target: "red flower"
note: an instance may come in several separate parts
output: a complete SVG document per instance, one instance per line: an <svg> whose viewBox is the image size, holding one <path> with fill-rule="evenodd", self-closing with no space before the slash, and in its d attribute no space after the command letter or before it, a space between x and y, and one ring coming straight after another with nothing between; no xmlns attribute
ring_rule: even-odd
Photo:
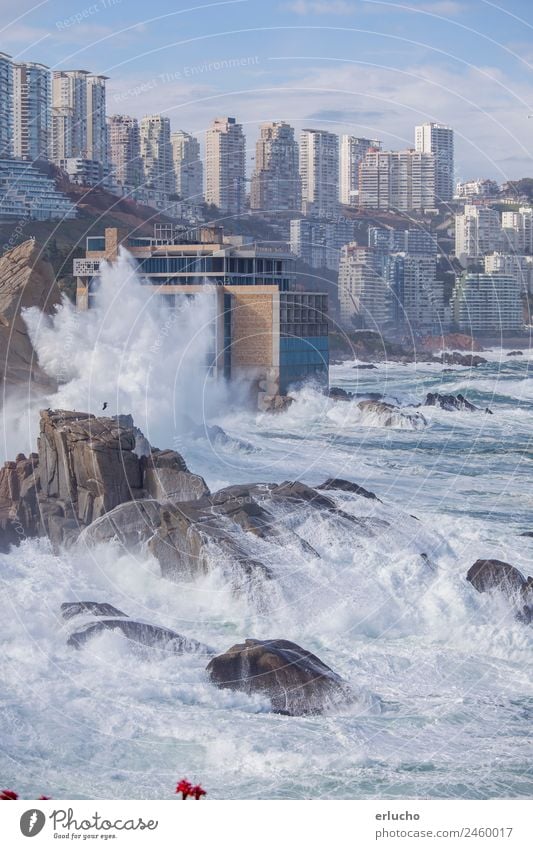
<svg viewBox="0 0 533 849"><path fill-rule="evenodd" d="M190 793L196 800L200 800L201 796L206 796L206 791L199 785L195 785L197 786L192 787L190 791Z"/></svg>
<svg viewBox="0 0 533 849"><path fill-rule="evenodd" d="M189 781L185 779L181 779L177 784L175 792L176 794L181 793L182 795L182 799L186 800L191 793L193 789L192 785Z"/></svg>
<svg viewBox="0 0 533 849"><path fill-rule="evenodd" d="M0 800L17 800L19 795L15 792L11 790L3 790L1 791L0 792Z"/></svg>

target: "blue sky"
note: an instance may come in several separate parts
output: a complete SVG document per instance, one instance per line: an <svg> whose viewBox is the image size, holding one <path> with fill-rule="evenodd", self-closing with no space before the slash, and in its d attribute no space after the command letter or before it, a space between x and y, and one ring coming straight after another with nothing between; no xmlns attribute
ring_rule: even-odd
<svg viewBox="0 0 533 849"><path fill-rule="evenodd" d="M413 125L427 119L450 123L456 130L457 178L487 176L502 180L533 175L532 147L533 133L533 45L533 7L530 0L316 0L229 0L225 2L145 0L1 0L0 49L18 58L38 60L55 68L83 68L109 76L108 112L141 115L162 112L170 117L174 129L182 128L202 136L213 115L235 115L246 127L251 157L260 122L283 118L299 128L311 126L381 138L388 149L413 145Z"/></svg>

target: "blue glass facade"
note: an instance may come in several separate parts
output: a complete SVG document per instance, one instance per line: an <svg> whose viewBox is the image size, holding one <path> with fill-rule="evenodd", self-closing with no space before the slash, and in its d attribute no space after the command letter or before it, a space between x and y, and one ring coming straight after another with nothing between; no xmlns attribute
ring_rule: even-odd
<svg viewBox="0 0 533 849"><path fill-rule="evenodd" d="M320 336L297 337L285 336L280 337L280 392L285 395L291 386L296 386L311 378L327 384L328 380L329 358L329 344L328 335Z"/></svg>

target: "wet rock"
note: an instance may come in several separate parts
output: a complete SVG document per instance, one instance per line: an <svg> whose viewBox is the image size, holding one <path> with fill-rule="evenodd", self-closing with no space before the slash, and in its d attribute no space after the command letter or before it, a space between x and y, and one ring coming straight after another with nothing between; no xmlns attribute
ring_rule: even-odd
<svg viewBox="0 0 533 849"><path fill-rule="evenodd" d="M507 353L507 356L523 356L523 351L519 350L514 350Z"/></svg>
<svg viewBox="0 0 533 849"><path fill-rule="evenodd" d="M455 396L450 394L428 393L423 406L434 406L439 407L444 410L451 411L456 410L473 412L481 410L470 402L461 394ZM487 407L485 412L489 414L493 414Z"/></svg>
<svg viewBox="0 0 533 849"><path fill-rule="evenodd" d="M135 644L179 654L186 653L213 654L212 650L196 640L184 636L170 629L158 626L142 621L132 619L109 604L94 602L74 602L61 604L62 617L68 621L81 619L81 623L73 622L74 627L67 640L67 645L79 649L94 637L105 631L118 631L130 641Z"/></svg>
<svg viewBox="0 0 533 849"><path fill-rule="evenodd" d="M327 395L334 400L349 401L353 400L356 396L352 393L345 390L339 387L332 387L328 390Z"/></svg>
<svg viewBox="0 0 533 849"><path fill-rule="evenodd" d="M26 392L31 384L48 392L56 390L56 382L47 375L40 366L23 317L23 310L32 307L36 307L45 314L52 314L61 301L61 293L57 284L52 266L44 260L42 248L33 240L29 240L4 253L0 260L0 362L4 388L8 390L12 387L23 387Z"/></svg>
<svg viewBox="0 0 533 849"><path fill-rule="evenodd" d="M162 506L158 501L151 499L138 499L118 506L83 529L78 538L80 544L91 546L108 542L117 541L129 550L134 550L150 539L160 525Z"/></svg>
<svg viewBox="0 0 533 849"><path fill-rule="evenodd" d="M88 614L95 616L118 617L124 617L127 615L110 604L93 601L79 601L77 602L69 602L61 604L61 613L64 620L69 620L77 616Z"/></svg>
<svg viewBox="0 0 533 849"><path fill-rule="evenodd" d="M280 395L279 394L273 395L260 391L258 394L258 407L261 412L280 413L288 409L294 401L294 398L290 396Z"/></svg>
<svg viewBox="0 0 533 849"><path fill-rule="evenodd" d="M459 365L469 367L477 367L488 362L488 360L478 355L470 354L464 354L457 351L449 353L443 353L440 358L440 362L444 364Z"/></svg>
<svg viewBox="0 0 533 849"><path fill-rule="evenodd" d="M407 412L403 409L382 401L362 400L357 405L362 412L370 416L381 427L420 429L427 425L427 421L421 413L415 413Z"/></svg>
<svg viewBox="0 0 533 849"><path fill-rule="evenodd" d="M360 363L353 366L353 369L362 370L370 370L375 369L378 367L374 364L370 363Z"/></svg>
<svg viewBox="0 0 533 849"><path fill-rule="evenodd" d="M154 450L147 456L143 456L141 461L142 487L151 497L161 502L168 501L177 502L194 500L210 493L203 477L190 472L183 458L178 452L171 450Z"/></svg>
<svg viewBox="0 0 533 849"><path fill-rule="evenodd" d="M149 550L159 562L163 577L178 581L187 578L193 578L210 571L212 562L223 557L237 567L240 576L238 582L239 587L251 578L268 579L272 577L270 568L250 555L240 543L229 518L214 510L212 502L206 497L197 501L171 505L161 510L159 526L147 544ZM247 523L256 527L256 504L242 504L237 511L241 526Z"/></svg>
<svg viewBox="0 0 533 849"><path fill-rule="evenodd" d="M328 478L325 482L317 486L316 489L321 490L338 490L350 492L360 495L368 499L376 500L382 502L375 494L367 490L363 487L353 482L344 479L332 478Z"/></svg>
<svg viewBox="0 0 533 849"><path fill-rule="evenodd" d="M520 621L533 622L533 577L526 578L517 568L506 562L494 559L485 560L481 559L476 561L467 573L467 579L479 593L492 592L498 592L511 602L516 611L517 617Z"/></svg>
<svg viewBox="0 0 533 849"><path fill-rule="evenodd" d="M353 699L348 684L316 656L294 643L284 640L263 640L247 639L244 643L235 645L225 653L212 658L207 667L208 676L218 687L241 691L249 695L257 693L268 697L273 711L292 716L322 713L329 708L337 706Z"/></svg>

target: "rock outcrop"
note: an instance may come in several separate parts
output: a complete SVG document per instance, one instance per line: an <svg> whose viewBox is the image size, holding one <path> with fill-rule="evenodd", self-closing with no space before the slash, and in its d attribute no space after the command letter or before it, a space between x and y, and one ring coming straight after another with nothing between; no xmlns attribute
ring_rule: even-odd
<svg viewBox="0 0 533 849"><path fill-rule="evenodd" d="M479 593L497 592L503 595L511 604L519 620L528 623L533 622L533 577L525 578L517 568L506 562L494 559L485 560L481 559L476 561L467 573L467 579Z"/></svg>
<svg viewBox="0 0 533 849"><path fill-rule="evenodd" d="M523 351L519 350L513 350L507 353L507 355L508 357L513 356L523 356Z"/></svg>
<svg viewBox="0 0 533 849"><path fill-rule="evenodd" d="M45 314L52 313L61 300L61 294L54 277L52 266L41 257L42 250L35 241L30 239L5 253L0 259L0 362L5 388L23 386L30 382L48 391L55 389L55 383L40 368L27 328L22 316L23 310L30 307L36 307Z"/></svg>
<svg viewBox="0 0 533 849"><path fill-rule="evenodd" d="M485 358L478 355L468 354L464 354L457 351L449 353L443 353L440 357L440 362L444 364L465 366L470 368L485 364L488 362Z"/></svg>
<svg viewBox="0 0 533 849"><path fill-rule="evenodd" d="M181 635L173 630L130 618L109 604L90 601L65 603L60 606L63 618L70 623L74 620L74 624L67 641L67 645L79 649L94 637L105 631L117 631L134 644L180 654L185 653L213 654L212 650L198 641Z"/></svg>
<svg viewBox="0 0 533 849"><path fill-rule="evenodd" d="M219 687L240 691L249 695L257 693L268 697L273 711L292 716L322 713L329 708L353 700L353 695L345 682L315 655L287 640L263 640L247 639L244 643L235 645L226 652L213 658L206 668L211 681Z"/></svg>
<svg viewBox="0 0 533 849"><path fill-rule="evenodd" d="M423 406L435 406L447 411L462 411L477 412L481 409L470 402L461 394L455 396L451 394L428 393ZM488 414L492 415L492 411L487 407L484 412Z"/></svg>
<svg viewBox="0 0 533 849"><path fill-rule="evenodd" d="M374 493L367 490L363 487L353 482L343 479L333 478L329 478L324 482L316 487L317 490L338 490L358 494L368 499L381 501Z"/></svg>
<svg viewBox="0 0 533 849"><path fill-rule="evenodd" d="M382 401L362 400L357 405L364 415L363 425L367 420L369 424L376 424L382 427L386 427L417 430L427 426L427 421L421 413L415 413L407 412L403 409Z"/></svg>
<svg viewBox="0 0 533 849"><path fill-rule="evenodd" d="M156 451L140 458L135 451L139 436L130 416L100 417L75 411L45 410L41 412L38 452L27 458L20 454L16 461L6 463L0 473L0 550L5 550L25 537L47 535L56 549L61 545L74 542L82 530L120 505L157 496L164 500L184 499L191 500L209 492L202 478L189 472L183 458L174 451ZM139 508L136 513L139 519L143 508Z"/></svg>

